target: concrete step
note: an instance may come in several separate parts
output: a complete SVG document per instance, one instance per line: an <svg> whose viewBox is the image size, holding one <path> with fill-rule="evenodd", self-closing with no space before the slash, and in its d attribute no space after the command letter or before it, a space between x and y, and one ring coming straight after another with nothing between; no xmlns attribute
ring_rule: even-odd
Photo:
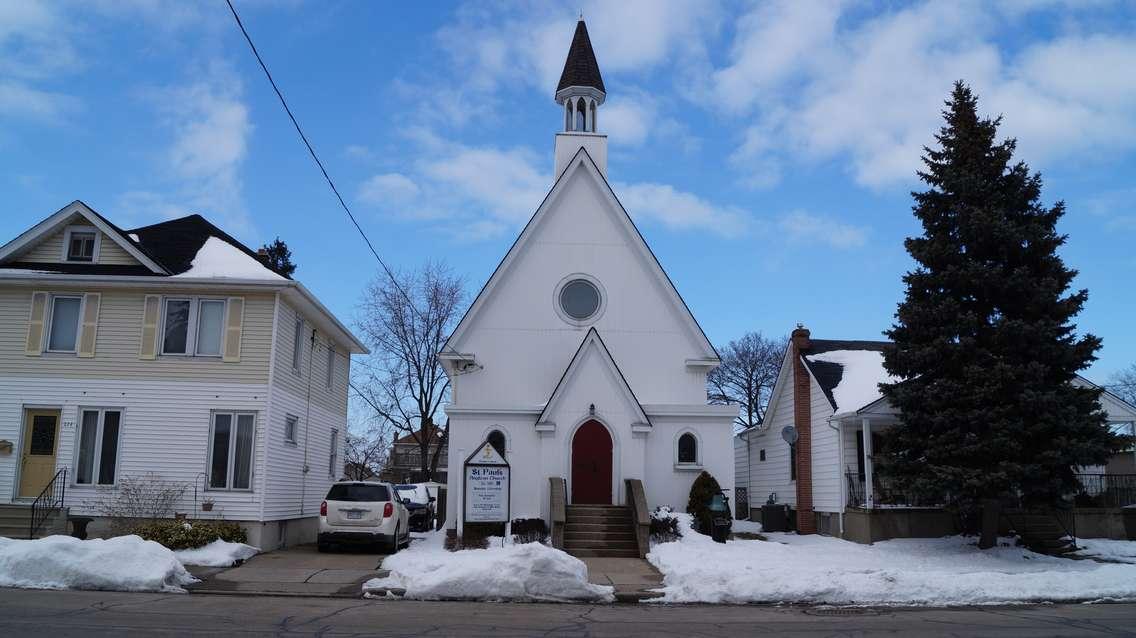
<svg viewBox="0 0 1136 638"><path fill-rule="evenodd" d="M577 557L618 557L639 558L638 549L566 549L565 551L570 554Z"/></svg>
<svg viewBox="0 0 1136 638"><path fill-rule="evenodd" d="M616 542L616 540L635 540L635 531L619 531L615 532L599 531L569 531L565 533L565 543L570 543L574 540L611 540L611 542Z"/></svg>
<svg viewBox="0 0 1136 638"><path fill-rule="evenodd" d="M575 549L638 549L637 541L631 540L610 541L602 539L596 540L581 540L565 541L565 549L570 552Z"/></svg>

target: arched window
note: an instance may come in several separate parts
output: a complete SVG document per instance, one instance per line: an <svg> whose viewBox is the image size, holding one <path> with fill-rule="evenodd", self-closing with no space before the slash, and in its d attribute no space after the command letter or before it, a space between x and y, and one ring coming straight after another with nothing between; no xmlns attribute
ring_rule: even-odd
<svg viewBox="0 0 1136 638"><path fill-rule="evenodd" d="M574 130L577 131L582 132L586 131L586 117L587 107L582 97L576 102L576 120Z"/></svg>
<svg viewBox="0 0 1136 638"><path fill-rule="evenodd" d="M590 103L590 132L597 132L597 127L596 114L597 112L595 100Z"/></svg>
<svg viewBox="0 0 1136 638"><path fill-rule="evenodd" d="M504 459L506 451L506 439L504 433L499 430L492 430L488 436L488 441Z"/></svg>
<svg viewBox="0 0 1136 638"><path fill-rule="evenodd" d="M696 438L693 434L688 432L681 435L678 441L678 463L687 463L692 464L697 463L697 447L698 443Z"/></svg>
<svg viewBox="0 0 1136 638"><path fill-rule="evenodd" d="M570 131L572 127L572 104L570 100L564 102L564 106L565 111L564 118L564 131Z"/></svg>

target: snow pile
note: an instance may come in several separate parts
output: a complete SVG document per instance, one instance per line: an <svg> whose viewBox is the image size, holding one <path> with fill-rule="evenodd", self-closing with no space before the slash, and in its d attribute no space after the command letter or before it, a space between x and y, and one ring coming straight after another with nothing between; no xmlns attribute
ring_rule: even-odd
<svg viewBox="0 0 1136 638"><path fill-rule="evenodd" d="M897 539L866 546L825 536L766 533L770 541L732 540L722 545L690 530L690 515L679 514L682 540L654 545L647 559L665 575L662 602L746 603L751 602L805 602L831 604L951 605L1111 599L1136 600L1136 565L1107 564L1050 557L1007 545L984 551L974 547L975 540L958 536L935 539Z"/></svg>
<svg viewBox="0 0 1136 638"><path fill-rule="evenodd" d="M144 540L137 536L124 536L107 539L80 540L69 536L56 535L34 540L17 540L0 537L0 587L52 589L92 589L99 590L183 592L182 586L195 581L172 551L156 542Z"/></svg>
<svg viewBox="0 0 1136 638"><path fill-rule="evenodd" d="M210 236L198 251L193 260L190 269L173 277L188 278L222 278L284 280L285 278L269 269L255 259L231 244L217 237Z"/></svg>
<svg viewBox="0 0 1136 638"><path fill-rule="evenodd" d="M896 383L899 379L888 374L883 363L883 353L869 350L836 350L805 356L809 361L832 363L841 365L843 370L840 382L832 391L837 413L857 410L881 398L878 387L879 383Z"/></svg>
<svg viewBox="0 0 1136 638"><path fill-rule="evenodd" d="M588 583L586 566L580 560L565 553L539 543L527 543L451 552L443 547L445 531L429 533L406 550L385 559L382 567L390 571L389 577L370 580L362 586L365 591L386 588L405 589L404 598L434 600L548 601L559 602L609 602L613 600L613 587Z"/></svg>
<svg viewBox="0 0 1136 638"><path fill-rule="evenodd" d="M214 567L226 567L234 565L238 561L244 561L259 553L259 549L246 544L226 541L218 539L206 545L198 548L182 550L177 550L173 553L183 565L188 565Z"/></svg>
<svg viewBox="0 0 1136 638"><path fill-rule="evenodd" d="M1136 564L1136 541L1128 540L1093 539L1077 539L1077 544L1079 548L1078 555L1086 557L1096 558L1107 561Z"/></svg>

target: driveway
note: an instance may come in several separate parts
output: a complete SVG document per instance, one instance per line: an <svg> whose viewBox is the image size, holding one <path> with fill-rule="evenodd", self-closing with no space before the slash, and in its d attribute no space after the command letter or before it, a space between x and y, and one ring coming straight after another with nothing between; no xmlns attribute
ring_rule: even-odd
<svg viewBox="0 0 1136 638"><path fill-rule="evenodd" d="M361 594L361 584L368 579L387 575L379 567L386 554L350 550L331 553L318 553L314 545L300 545L255 556L240 566L232 568L189 568L192 573L203 581L189 587L192 593L288 595L346 597L358 598Z"/></svg>

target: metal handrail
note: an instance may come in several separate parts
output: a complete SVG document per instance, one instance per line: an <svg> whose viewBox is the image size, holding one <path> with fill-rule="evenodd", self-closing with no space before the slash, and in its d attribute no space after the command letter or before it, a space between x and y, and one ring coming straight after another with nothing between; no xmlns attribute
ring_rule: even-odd
<svg viewBox="0 0 1136 638"><path fill-rule="evenodd" d="M32 503L29 530L29 539L33 539L43 523L52 512L63 507L65 496L67 468L60 468L52 479ZM59 494L56 499L57 485Z"/></svg>

